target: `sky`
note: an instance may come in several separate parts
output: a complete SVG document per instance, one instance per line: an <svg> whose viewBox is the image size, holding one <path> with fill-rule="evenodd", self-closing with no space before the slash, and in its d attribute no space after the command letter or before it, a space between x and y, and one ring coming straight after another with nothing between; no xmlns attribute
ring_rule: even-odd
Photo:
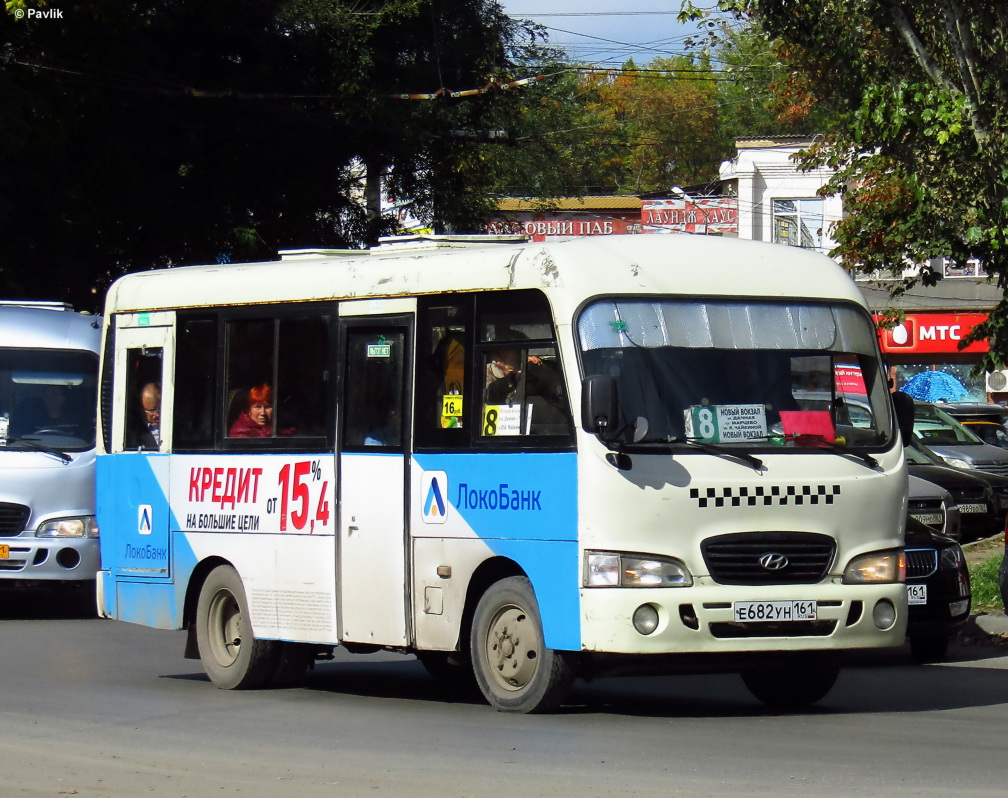
<svg viewBox="0 0 1008 798"><path fill-rule="evenodd" d="M679 0L628 0L624 3L613 0L501 0L502 6L511 17L530 18L547 27L550 44L564 49L570 59L605 67L619 67L631 56L639 67L645 65L656 57L665 57L683 53L685 39L696 30L696 24L681 25L676 19L680 4ZM701 0L696 4L703 7L714 5L710 0Z"/></svg>

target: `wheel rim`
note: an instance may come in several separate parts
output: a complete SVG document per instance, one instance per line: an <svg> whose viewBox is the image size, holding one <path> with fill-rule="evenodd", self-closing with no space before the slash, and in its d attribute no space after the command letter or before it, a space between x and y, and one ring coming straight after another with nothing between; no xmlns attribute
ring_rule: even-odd
<svg viewBox="0 0 1008 798"><path fill-rule="evenodd" d="M219 590L212 599L209 607L207 630L210 648L215 660L223 667L231 666L237 659L240 653L242 638L242 617L240 607L234 595L229 590Z"/></svg>
<svg viewBox="0 0 1008 798"><path fill-rule="evenodd" d="M507 691L518 691L526 687L532 680L537 670L539 657L537 637L534 626L525 610L517 605L509 605L499 609L494 615L487 632L486 645L486 655L489 671L498 685Z"/></svg>

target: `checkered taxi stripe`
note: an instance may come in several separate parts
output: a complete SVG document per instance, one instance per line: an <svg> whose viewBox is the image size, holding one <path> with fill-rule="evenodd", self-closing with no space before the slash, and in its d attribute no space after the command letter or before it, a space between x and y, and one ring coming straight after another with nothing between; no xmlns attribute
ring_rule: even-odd
<svg viewBox="0 0 1008 798"><path fill-rule="evenodd" d="M835 496L840 495L840 485L820 485L752 486L737 486L716 488L712 487L704 489L690 488L690 498L696 500L700 508L783 505L806 505L833 504Z"/></svg>

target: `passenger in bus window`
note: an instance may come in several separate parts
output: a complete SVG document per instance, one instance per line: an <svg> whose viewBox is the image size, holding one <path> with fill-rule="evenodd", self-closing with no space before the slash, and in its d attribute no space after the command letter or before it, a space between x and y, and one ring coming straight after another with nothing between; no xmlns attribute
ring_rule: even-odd
<svg viewBox="0 0 1008 798"><path fill-rule="evenodd" d="M267 438L272 436L272 414L273 408L271 387L264 383L253 387L249 391L246 409L241 412L229 431L229 438Z"/></svg>
<svg viewBox="0 0 1008 798"><path fill-rule="evenodd" d="M138 448L153 450L159 449L161 441L160 428L161 386L159 382L149 382L142 387L140 401L143 418Z"/></svg>
<svg viewBox="0 0 1008 798"><path fill-rule="evenodd" d="M521 352L516 349L500 349L490 353L486 367L485 399L488 404L511 404L515 400L521 373Z"/></svg>

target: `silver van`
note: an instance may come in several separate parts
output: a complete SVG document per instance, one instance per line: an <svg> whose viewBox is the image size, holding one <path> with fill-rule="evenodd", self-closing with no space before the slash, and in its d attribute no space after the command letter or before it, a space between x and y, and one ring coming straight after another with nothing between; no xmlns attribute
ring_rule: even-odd
<svg viewBox="0 0 1008 798"><path fill-rule="evenodd" d="M987 444L965 426L934 404L914 401L914 437L935 453L951 466L988 472L1008 477L1008 449Z"/></svg>
<svg viewBox="0 0 1008 798"><path fill-rule="evenodd" d="M100 564L98 530L95 518L95 474L96 416L101 317L75 312L69 305L57 302L5 302L0 302L0 587L9 585L54 587L63 584L92 590Z"/></svg>

